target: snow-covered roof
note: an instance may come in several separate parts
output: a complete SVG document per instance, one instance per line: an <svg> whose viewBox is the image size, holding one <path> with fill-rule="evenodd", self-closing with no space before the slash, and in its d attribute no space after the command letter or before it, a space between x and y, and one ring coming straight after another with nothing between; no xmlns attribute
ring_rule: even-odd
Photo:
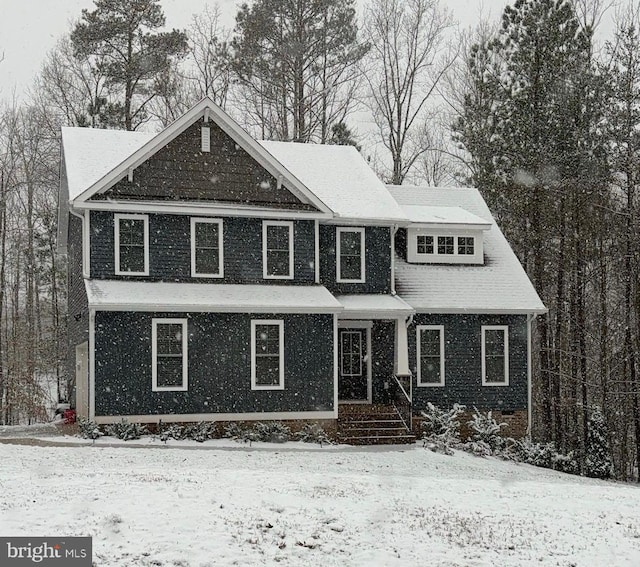
<svg viewBox="0 0 640 567"><path fill-rule="evenodd" d="M355 147L350 146L311 144L288 142L262 141L259 143L291 172L338 216L348 220L366 222L407 223L406 215Z"/></svg>
<svg viewBox="0 0 640 567"><path fill-rule="evenodd" d="M408 315L414 312L413 308L404 301L399 296L376 294L352 294L348 295L336 295L336 298L344 308L343 316L347 318L358 316L373 318L386 318L404 315Z"/></svg>
<svg viewBox="0 0 640 567"><path fill-rule="evenodd" d="M546 309L509 244L497 225L479 191L474 188L442 188L407 186L388 186L391 193L401 205L411 205L445 207L459 207L491 223L491 228L483 234L485 262L479 265L410 264L400 258L396 258L396 292L419 312L446 313L460 312L479 313L545 313Z"/></svg>
<svg viewBox="0 0 640 567"><path fill-rule="evenodd" d="M342 311L342 306L325 287L317 285L304 286L294 285L263 285L217 284L173 282L150 282L103 280L89 279L84 281L90 307L100 310L176 311L180 312L199 311L272 313L296 312L311 313L330 313Z"/></svg>
<svg viewBox="0 0 640 567"><path fill-rule="evenodd" d="M469 226L476 228L489 228L491 223L473 214L458 206L438 206L416 205L403 204L402 209L412 223L426 225L451 225L456 227Z"/></svg>
<svg viewBox="0 0 640 567"><path fill-rule="evenodd" d="M72 127L62 127L62 139L68 187L68 199L74 199L121 163L156 135L152 133Z"/></svg>

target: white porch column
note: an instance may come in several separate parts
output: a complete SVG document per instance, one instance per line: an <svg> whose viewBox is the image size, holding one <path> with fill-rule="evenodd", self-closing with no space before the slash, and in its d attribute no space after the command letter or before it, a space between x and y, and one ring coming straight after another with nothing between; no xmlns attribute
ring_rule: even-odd
<svg viewBox="0 0 640 567"><path fill-rule="evenodd" d="M396 372L398 376L410 376L408 349L407 327L405 317L400 317L396 319L396 343L397 353L396 351L397 368Z"/></svg>

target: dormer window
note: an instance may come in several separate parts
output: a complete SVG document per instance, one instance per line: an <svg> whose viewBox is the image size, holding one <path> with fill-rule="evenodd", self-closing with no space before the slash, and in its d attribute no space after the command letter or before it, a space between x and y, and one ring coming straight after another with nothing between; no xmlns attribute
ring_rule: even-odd
<svg viewBox="0 0 640 567"><path fill-rule="evenodd" d="M458 237L458 255L474 255L474 247L475 249L474 243L475 239L472 237Z"/></svg>
<svg viewBox="0 0 640 567"><path fill-rule="evenodd" d="M454 237L446 236L438 236L438 255L449 255L454 254Z"/></svg>
<svg viewBox="0 0 640 567"><path fill-rule="evenodd" d="M417 254L434 254L434 240L433 236L427 235L417 235Z"/></svg>

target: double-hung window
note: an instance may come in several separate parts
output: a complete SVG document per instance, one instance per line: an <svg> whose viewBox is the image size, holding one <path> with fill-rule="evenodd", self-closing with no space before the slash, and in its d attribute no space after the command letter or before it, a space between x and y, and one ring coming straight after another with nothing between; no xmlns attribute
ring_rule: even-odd
<svg viewBox="0 0 640 567"><path fill-rule="evenodd" d="M266 279L292 279L294 274L293 226L293 222L289 221L263 221L263 277Z"/></svg>
<svg viewBox="0 0 640 567"><path fill-rule="evenodd" d="M148 216L136 214L115 214L115 274L120 275L149 275L149 235Z"/></svg>
<svg viewBox="0 0 640 567"><path fill-rule="evenodd" d="M509 384L509 355L508 326L482 326L481 334L482 356L482 384L485 386L501 386Z"/></svg>
<svg viewBox="0 0 640 567"><path fill-rule="evenodd" d="M440 325L426 325L417 327L417 382L418 386L444 386L445 382L444 330L444 326Z"/></svg>
<svg viewBox="0 0 640 567"><path fill-rule="evenodd" d="M341 227L337 229L336 239L337 237L337 282L354 283L361 283L365 282L365 228L343 228Z"/></svg>
<svg viewBox="0 0 640 567"><path fill-rule="evenodd" d="M251 325L251 385L253 390L284 390L284 322L280 320L252 320Z"/></svg>
<svg viewBox="0 0 640 567"><path fill-rule="evenodd" d="M188 348L187 319L179 319L164 318L152 320L152 391L186 391L188 387Z"/></svg>
<svg viewBox="0 0 640 567"><path fill-rule="evenodd" d="M223 253L223 222L219 219L191 218L191 273L192 277L205 277L218 278L223 277L223 268L224 264Z"/></svg>

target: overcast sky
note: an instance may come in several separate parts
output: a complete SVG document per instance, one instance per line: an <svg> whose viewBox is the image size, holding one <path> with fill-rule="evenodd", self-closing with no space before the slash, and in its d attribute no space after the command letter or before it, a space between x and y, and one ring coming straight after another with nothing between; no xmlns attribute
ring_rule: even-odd
<svg viewBox="0 0 640 567"><path fill-rule="evenodd" d="M0 0L0 54L4 53L4 60L0 65L0 98L10 97L14 91L20 97L38 71L47 52L53 48L58 38L70 29L70 23L79 17L83 8L93 9L93 0ZM497 20L508 0L441 0L441 4L449 8L462 27L472 26L482 14ZM166 15L167 27L184 28L188 26L193 14L200 13L206 4L216 4L205 0L162 0L161 4ZM239 0L218 0L226 25L232 28ZM359 0L360 5L367 0Z"/></svg>

